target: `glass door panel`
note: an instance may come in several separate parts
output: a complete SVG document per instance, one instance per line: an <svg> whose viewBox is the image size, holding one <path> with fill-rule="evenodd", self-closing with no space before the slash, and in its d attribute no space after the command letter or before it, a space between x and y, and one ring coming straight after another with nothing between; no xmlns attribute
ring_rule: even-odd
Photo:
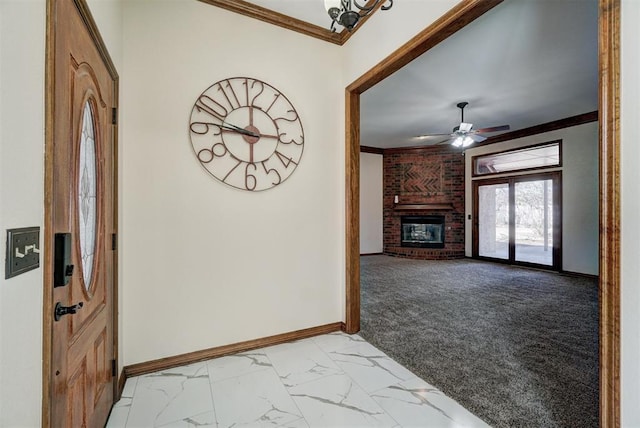
<svg viewBox="0 0 640 428"><path fill-rule="evenodd" d="M517 261L552 266L553 261L553 182L550 178L542 180L515 182L515 260Z"/></svg>
<svg viewBox="0 0 640 428"><path fill-rule="evenodd" d="M478 186L478 256L502 259L509 259L509 183L500 183L502 184L482 185Z"/></svg>

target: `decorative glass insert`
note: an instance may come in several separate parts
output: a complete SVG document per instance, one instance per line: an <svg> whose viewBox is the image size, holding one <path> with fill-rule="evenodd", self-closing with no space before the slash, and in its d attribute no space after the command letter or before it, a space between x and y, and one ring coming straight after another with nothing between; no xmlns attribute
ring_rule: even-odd
<svg viewBox="0 0 640 428"><path fill-rule="evenodd" d="M552 143L497 153L479 156L473 158L473 176L495 174L517 171L561 166L561 154L560 141Z"/></svg>
<svg viewBox="0 0 640 428"><path fill-rule="evenodd" d="M97 198L96 150L94 126L94 116L91 105L88 100L84 107L82 122L82 130L80 140L79 172L78 189L78 216L82 273L86 290L90 290L96 244L97 226Z"/></svg>

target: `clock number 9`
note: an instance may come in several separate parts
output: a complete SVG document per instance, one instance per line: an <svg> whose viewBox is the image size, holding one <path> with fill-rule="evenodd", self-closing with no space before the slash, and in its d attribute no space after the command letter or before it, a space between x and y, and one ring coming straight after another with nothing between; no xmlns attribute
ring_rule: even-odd
<svg viewBox="0 0 640 428"><path fill-rule="evenodd" d="M218 132L214 131L213 136L221 135L220 125L218 124L207 122L193 122L190 126L190 130L194 133L200 135L204 135L208 134L212 126L217 128Z"/></svg>

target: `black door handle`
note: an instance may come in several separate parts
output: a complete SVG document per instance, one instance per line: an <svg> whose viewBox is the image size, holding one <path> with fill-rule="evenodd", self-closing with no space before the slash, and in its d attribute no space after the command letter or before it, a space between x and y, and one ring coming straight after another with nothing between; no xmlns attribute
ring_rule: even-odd
<svg viewBox="0 0 640 428"><path fill-rule="evenodd" d="M79 302L78 304L70 306L64 306L59 302L57 302L54 311L54 320L57 321L63 316L69 314L74 314L83 307L83 302Z"/></svg>

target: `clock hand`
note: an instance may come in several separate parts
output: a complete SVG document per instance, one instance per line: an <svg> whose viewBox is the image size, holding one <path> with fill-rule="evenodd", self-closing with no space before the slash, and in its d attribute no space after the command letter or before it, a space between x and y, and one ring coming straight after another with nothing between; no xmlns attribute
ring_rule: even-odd
<svg viewBox="0 0 640 428"><path fill-rule="evenodd" d="M221 128L222 128L235 132L249 136L258 138L261 136L260 135L229 123L230 124L221 123L223 124L217 125Z"/></svg>
<svg viewBox="0 0 640 428"><path fill-rule="evenodd" d="M259 134L259 137L262 138L273 138L277 139L280 137L277 135L261 134Z"/></svg>

